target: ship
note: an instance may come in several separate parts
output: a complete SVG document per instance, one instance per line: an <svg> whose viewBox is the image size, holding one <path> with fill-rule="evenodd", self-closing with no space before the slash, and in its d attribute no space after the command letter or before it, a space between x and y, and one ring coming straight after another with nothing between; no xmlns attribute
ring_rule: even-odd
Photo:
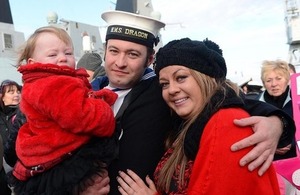
<svg viewBox="0 0 300 195"><path fill-rule="evenodd" d="M16 66L17 58L17 51L25 41L24 33L16 31L14 27L13 20L10 7L9 0L0 0L1 7L0 10L0 37L1 35L0 44L1 49L0 58L0 81L7 79L14 80L20 84L22 83L21 74L17 70ZM49 12L46 17L48 25L52 25L66 30L73 42L74 50L74 55L77 62L83 54L91 52L99 53L103 58L104 52L104 43L101 34L101 27L66 19L59 19L59 17L55 11ZM148 0L117 0L115 4L115 10L130 12L139 14L150 17L160 18L160 13L154 11L152 2ZM156 50L161 46L162 42L155 48Z"/></svg>
<svg viewBox="0 0 300 195"><path fill-rule="evenodd" d="M25 40L25 36L23 32L16 31L14 27L13 20L10 8L9 1L7 0L0 0L0 6L1 4L0 13L0 37L1 35L0 42L0 81L2 81L6 79L10 79L15 81L21 84L21 75L17 70L16 66L17 56L17 50L21 47Z"/></svg>

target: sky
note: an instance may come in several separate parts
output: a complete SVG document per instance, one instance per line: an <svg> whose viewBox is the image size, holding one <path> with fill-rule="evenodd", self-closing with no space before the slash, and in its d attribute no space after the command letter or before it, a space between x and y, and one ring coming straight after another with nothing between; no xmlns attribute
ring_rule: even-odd
<svg viewBox="0 0 300 195"><path fill-rule="evenodd" d="M287 60L289 47L287 43L285 17L285 0L194 0L152 0L153 9L161 13L161 20L166 23L166 26L161 32L163 44L175 39L187 37L196 40L203 40L207 38L217 43L223 51L223 55L226 61L228 72L228 78L238 83L241 83L251 78L260 82L260 68L263 60L273 60L280 59ZM115 0L107 1L109 0L42 0L38 1L34 0L28 0L24 1L16 0L10 0L10 4L15 30L25 32L25 39L37 28L47 25L46 17L49 12L56 12L59 19L71 20L98 26L102 29L106 26L105 22L101 19L101 13L105 11L115 9ZM105 30L101 30L101 35L105 36Z"/></svg>

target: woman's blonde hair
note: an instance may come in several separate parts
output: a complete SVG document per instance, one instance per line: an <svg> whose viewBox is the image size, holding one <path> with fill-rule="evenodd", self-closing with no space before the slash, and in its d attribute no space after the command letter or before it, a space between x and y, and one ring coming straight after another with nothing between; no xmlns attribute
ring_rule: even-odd
<svg viewBox="0 0 300 195"><path fill-rule="evenodd" d="M287 62L282 60L276 60L274 61L267 60L263 61L261 69L261 80L265 86L266 74L272 71L275 71L279 73L285 78L287 82L291 79L290 78L289 66Z"/></svg>
<svg viewBox="0 0 300 195"><path fill-rule="evenodd" d="M239 87L228 80L217 80L211 77L190 68L191 75L195 78L197 83L201 90L201 94L203 101L202 107L199 109L198 113L193 116L184 123L183 127L180 131L177 136L171 136L170 135L169 139L173 139L175 137L175 140L168 140L167 138L166 147L168 148L172 147L174 149L173 152L162 168L159 173L157 185L158 190L162 192L164 191L168 192L170 188L171 181L174 174L179 164L180 168L179 173L179 177L180 185L184 185L184 174L188 161L188 160L184 152L184 142L186 134L190 126L194 123L197 118L201 113L207 104L209 104L211 97L220 89L225 95L226 85L235 90L234 91L239 94ZM212 105L217 107L222 103L224 99L220 99L220 100L218 105Z"/></svg>
<svg viewBox="0 0 300 195"><path fill-rule="evenodd" d="M32 55L34 51L36 46L36 42L39 36L43 33L52 33L58 37L58 38L64 42L64 43L69 44L73 47L73 44L71 38L65 30L54 26L47 26L39 28L27 39L27 40L24 44L20 49L19 53L19 57L17 61L17 66L19 66L24 63L27 63L27 61Z"/></svg>

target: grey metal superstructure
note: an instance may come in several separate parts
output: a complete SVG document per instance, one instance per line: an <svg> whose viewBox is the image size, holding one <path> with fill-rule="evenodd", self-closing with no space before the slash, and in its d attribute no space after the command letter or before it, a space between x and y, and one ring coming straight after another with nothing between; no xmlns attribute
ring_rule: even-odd
<svg viewBox="0 0 300 195"><path fill-rule="evenodd" d="M7 79L11 79L16 81L21 84L21 76L19 72L18 72L16 68L17 50L24 42L25 41L25 37L24 33L16 31L14 27L9 1L7 0L0 0L0 56L0 82L3 80Z"/></svg>

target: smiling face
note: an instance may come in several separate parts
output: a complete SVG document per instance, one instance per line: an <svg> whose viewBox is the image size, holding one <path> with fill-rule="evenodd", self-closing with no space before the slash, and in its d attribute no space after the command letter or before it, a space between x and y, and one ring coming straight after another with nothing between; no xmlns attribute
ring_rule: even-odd
<svg viewBox="0 0 300 195"><path fill-rule="evenodd" d="M142 45L127 41L119 40L115 39L111 39L107 41L105 57L105 70L107 75L109 79L110 84L112 87L123 88L132 88L136 83L140 81L145 70L151 63L153 58L153 54L148 59L147 47Z"/></svg>
<svg viewBox="0 0 300 195"><path fill-rule="evenodd" d="M186 67L178 65L171 65L173 66L168 66L162 69L159 73L159 81L162 88L162 94L163 98L172 110L174 110L180 117L184 119L188 119L196 115L200 111L203 106L203 102L202 93L200 89L199 85L196 80L192 75L190 69Z"/></svg>
<svg viewBox="0 0 300 195"><path fill-rule="evenodd" d="M36 45L31 57L27 60L29 64L37 62L42 63L47 63L56 64L60 66L64 66L63 65L75 68L75 59L73 53L73 48L71 43L67 43L58 38L54 33L46 32L42 32L38 37L36 41Z"/></svg>

